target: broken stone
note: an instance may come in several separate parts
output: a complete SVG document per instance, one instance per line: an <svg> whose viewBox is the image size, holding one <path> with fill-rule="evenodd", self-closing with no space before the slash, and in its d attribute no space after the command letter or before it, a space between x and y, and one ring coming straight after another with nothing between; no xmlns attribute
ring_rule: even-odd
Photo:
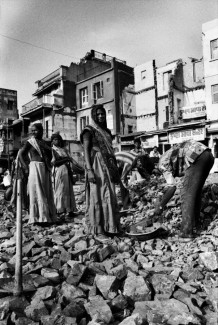
<svg viewBox="0 0 218 325"><path fill-rule="evenodd" d="M26 307L25 312L27 317L32 319L34 321L40 321L41 317L49 314L47 309L46 309L45 305L43 301L37 301L37 302L30 305Z"/></svg>
<svg viewBox="0 0 218 325"><path fill-rule="evenodd" d="M120 324L121 325L143 325L144 323L140 315L136 313L136 314L130 316L123 320Z"/></svg>
<svg viewBox="0 0 218 325"><path fill-rule="evenodd" d="M38 288L35 294L32 299L33 300L37 300L37 301L50 299L54 297L55 297L56 293L56 291L55 287L51 286L47 286L39 288Z"/></svg>
<svg viewBox="0 0 218 325"><path fill-rule="evenodd" d="M207 269L210 270L214 271L218 269L218 252L204 252L206 253L201 253L199 254L199 258L200 262L202 262Z"/></svg>
<svg viewBox="0 0 218 325"><path fill-rule="evenodd" d="M133 275L126 278L123 291L124 296L126 296L132 299L134 302L147 300L151 300L151 293L150 289L142 276L135 276Z"/></svg>
<svg viewBox="0 0 218 325"><path fill-rule="evenodd" d="M87 268L87 267L80 263L76 261L71 261L73 260L69 261L68 260L67 264L70 265L71 269L67 277L67 282L74 285L77 285L85 272Z"/></svg>
<svg viewBox="0 0 218 325"><path fill-rule="evenodd" d="M113 318L112 313L108 305L103 299L101 296L96 296L91 298L89 302L84 305L87 312L91 317L92 319L93 320L97 322L103 322L103 324L109 324L112 320Z"/></svg>
<svg viewBox="0 0 218 325"><path fill-rule="evenodd" d="M174 290L175 286L175 281L173 277L169 275L161 274L154 274L151 278L151 280L150 280L156 294L156 298L160 297L161 294L164 299L169 299L171 296Z"/></svg>
<svg viewBox="0 0 218 325"><path fill-rule="evenodd" d="M103 275L99 275L97 274L95 278L95 282L96 286L102 294L105 299L113 299L117 294L117 290L119 286L119 282L118 282L116 277L107 275L108 276Z"/></svg>
<svg viewBox="0 0 218 325"><path fill-rule="evenodd" d="M43 268L41 271L41 275L54 283L59 283L60 281L60 277L58 271L54 269L48 268Z"/></svg>
<svg viewBox="0 0 218 325"><path fill-rule="evenodd" d="M60 291L61 293L66 299L69 303L75 299L78 298L85 298L86 296L82 289L76 287L76 286L71 285L65 282L63 282L61 286L61 290Z"/></svg>
<svg viewBox="0 0 218 325"><path fill-rule="evenodd" d="M98 257L100 262L104 261L107 258L112 255L115 251L114 247L111 245L106 245L106 246L98 250Z"/></svg>

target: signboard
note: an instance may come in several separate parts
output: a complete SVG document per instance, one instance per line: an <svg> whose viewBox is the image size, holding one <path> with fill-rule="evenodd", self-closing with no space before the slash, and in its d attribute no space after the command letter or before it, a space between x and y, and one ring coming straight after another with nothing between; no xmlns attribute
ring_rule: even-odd
<svg viewBox="0 0 218 325"><path fill-rule="evenodd" d="M141 138L142 149L143 148L153 148L155 146L159 147L157 146L159 145L158 142L158 135L153 135L155 136L145 138Z"/></svg>
<svg viewBox="0 0 218 325"><path fill-rule="evenodd" d="M201 104L202 105L193 106L189 106L181 108L182 116L183 119L191 119L195 118L204 117L206 114L206 106Z"/></svg>
<svg viewBox="0 0 218 325"><path fill-rule="evenodd" d="M206 134L205 127L201 127L201 128L190 129L175 131L176 132L171 132L168 134L169 138L169 143L171 144L180 143L187 140L191 140L201 141L205 139Z"/></svg>

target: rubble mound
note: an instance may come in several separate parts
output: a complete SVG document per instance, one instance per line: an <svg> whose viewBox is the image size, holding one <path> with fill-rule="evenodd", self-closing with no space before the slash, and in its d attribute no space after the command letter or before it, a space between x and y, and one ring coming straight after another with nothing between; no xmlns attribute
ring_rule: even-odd
<svg viewBox="0 0 218 325"><path fill-rule="evenodd" d="M193 241L184 244L174 240L181 223L180 194L179 188L165 209L161 219L153 214L156 200L161 198L166 187L163 178L152 177L150 184L143 182L129 187L133 206L130 210L120 214L122 230L120 236L113 236L110 243L101 244L93 237L86 234L84 212L85 208L84 185L75 186L75 194L78 208L81 213L77 217L69 218L60 224L47 227L28 225L28 216L23 210L23 293L21 297L13 296L14 286L16 242L15 217L1 199L0 227L0 325L7 324L71 325L75 324L84 325L112 324L117 325L193 324L204 324L213 325L217 324L218 268L218 220L217 216L218 196L218 184L207 181L203 190L200 233ZM148 231L149 227L155 227L164 226L168 231L167 235L140 241L127 235L126 232L132 229L139 234ZM136 222L140 224L133 229ZM117 188L118 198L120 194Z"/></svg>

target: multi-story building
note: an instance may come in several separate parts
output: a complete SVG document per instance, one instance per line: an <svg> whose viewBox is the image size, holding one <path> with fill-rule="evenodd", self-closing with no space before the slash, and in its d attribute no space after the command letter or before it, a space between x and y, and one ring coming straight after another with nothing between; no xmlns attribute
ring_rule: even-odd
<svg viewBox="0 0 218 325"><path fill-rule="evenodd" d="M44 138L50 139L52 132L59 131L63 138L68 141L75 140L76 133L75 100L75 83L73 82L71 74L68 67L60 66L59 68L36 82L37 88L34 94L35 98L26 104L22 106L22 110L21 117L29 118L31 123L38 122L42 122L44 129Z"/></svg>
<svg viewBox="0 0 218 325"><path fill-rule="evenodd" d="M218 19L216 19L206 23L202 25L202 35L203 57L204 64L205 84L205 96L207 116L207 132L210 136L211 147L216 158L218 158ZM217 159L216 164L218 165Z"/></svg>
<svg viewBox="0 0 218 325"><path fill-rule="evenodd" d="M14 120L18 119L17 98L17 91L13 90L0 88L0 156L1 154L0 161L0 168L4 167L5 169L6 167L10 168L10 163L9 154L13 154L14 148L14 137L12 125Z"/></svg>
<svg viewBox="0 0 218 325"><path fill-rule="evenodd" d="M126 62L96 51L92 50L78 63L72 62L69 67L63 66L36 82L37 88L34 94L35 98L28 103L22 106L22 117L29 118L31 123L36 122L42 122L44 129L44 138L49 138L53 132L59 131L65 141L67 139L69 151L76 155L83 150L79 144L79 137L82 129L90 120L90 116L91 106L96 103L102 103L106 109L108 126L114 135L122 131L121 124L122 112L120 107L122 92L125 87L134 82L133 68L126 65Z"/></svg>
<svg viewBox="0 0 218 325"><path fill-rule="evenodd" d="M125 126L123 129L123 122L122 101L123 103L122 93L123 89L129 85L134 83L134 79L133 68L127 65L125 61L122 61L110 56L91 50L82 61L80 74L77 75L76 90L76 94L77 108L76 112L77 120L77 136L78 138L85 125L89 123L90 119L91 106L94 104L103 104L106 110L107 116L107 124L113 135L125 132Z"/></svg>
<svg viewBox="0 0 218 325"><path fill-rule="evenodd" d="M179 59L169 63L161 67L156 67L155 61L153 60L138 66L134 69L135 79L136 124L136 133L131 136L140 136L144 147L150 150L154 145L159 146L162 153L169 148L172 143L182 141L189 136L190 128L194 130L197 128L195 138L199 140L204 140L205 136L205 131L200 127L205 119L205 99L203 69L203 61L191 58L185 62ZM121 137L123 149L126 141L128 145L131 138L130 134ZM189 131L185 132L188 127Z"/></svg>

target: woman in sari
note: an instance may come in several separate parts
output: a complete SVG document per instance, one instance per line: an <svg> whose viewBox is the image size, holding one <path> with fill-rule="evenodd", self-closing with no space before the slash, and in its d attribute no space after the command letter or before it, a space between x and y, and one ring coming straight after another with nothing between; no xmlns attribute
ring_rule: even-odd
<svg viewBox="0 0 218 325"><path fill-rule="evenodd" d="M101 242L107 242L109 233L117 233L119 224L118 207L115 189L115 183L120 183L120 178L112 146L112 136L110 131L107 127L106 118L106 112L103 105L93 105L91 112L92 123L84 128L81 134L81 142L84 147L84 155L86 167L86 221L90 233L95 235L97 240Z"/></svg>
<svg viewBox="0 0 218 325"><path fill-rule="evenodd" d="M71 169L69 164L72 160L67 151L63 147L63 140L60 134L56 133L51 136L52 146L52 165L54 166L53 170L54 192L54 199L57 212L61 217L65 215L68 216L76 212L76 206L73 188L73 177Z"/></svg>
<svg viewBox="0 0 218 325"><path fill-rule="evenodd" d="M52 153L51 149L45 142L42 138L43 134L43 127L41 123L36 123L32 125L32 137L26 142L24 146L20 151L19 155L20 161L24 169L25 174L29 175L28 180L29 204L30 208L29 210L30 214L29 221L30 224L35 224L46 225L52 223L56 221L56 213L53 196L51 177L51 163ZM28 153L30 161L29 166L27 164L25 160L25 155Z"/></svg>

